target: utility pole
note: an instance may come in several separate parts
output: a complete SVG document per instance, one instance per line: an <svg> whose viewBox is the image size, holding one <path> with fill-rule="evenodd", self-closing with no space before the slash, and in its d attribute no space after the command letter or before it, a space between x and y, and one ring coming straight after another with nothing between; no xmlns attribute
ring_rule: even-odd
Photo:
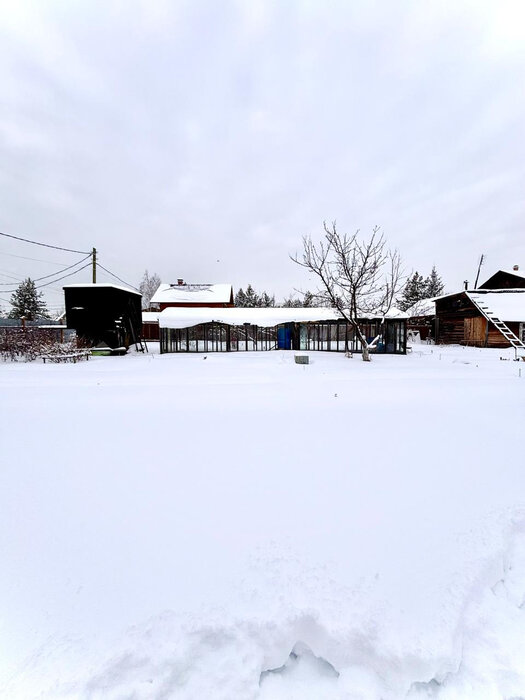
<svg viewBox="0 0 525 700"><path fill-rule="evenodd" d="M97 263L96 260L96 256L97 252L95 247L93 247L92 252L92 281L95 285L96 281L96 267Z"/></svg>
<svg viewBox="0 0 525 700"><path fill-rule="evenodd" d="M481 268L482 265L484 261L484 254L482 254L480 258L475 282L474 287L476 289L477 289L478 281Z"/></svg>

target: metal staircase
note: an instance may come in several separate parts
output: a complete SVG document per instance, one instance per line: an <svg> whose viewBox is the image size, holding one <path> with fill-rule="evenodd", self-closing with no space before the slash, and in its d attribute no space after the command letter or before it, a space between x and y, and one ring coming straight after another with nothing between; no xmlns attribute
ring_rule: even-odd
<svg viewBox="0 0 525 700"><path fill-rule="evenodd" d="M483 294L469 292L468 295L471 300L480 311L484 317L488 319L515 349L525 349L525 343L516 336L504 322L495 315L487 305Z"/></svg>

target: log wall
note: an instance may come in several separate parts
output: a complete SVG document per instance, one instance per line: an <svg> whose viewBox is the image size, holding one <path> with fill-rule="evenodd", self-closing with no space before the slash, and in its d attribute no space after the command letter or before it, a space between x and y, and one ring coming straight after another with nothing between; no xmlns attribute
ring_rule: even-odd
<svg viewBox="0 0 525 700"><path fill-rule="evenodd" d="M436 342L440 344L459 344L480 347L506 348L511 346L505 338L481 313L463 291L458 294L436 301ZM519 323L507 323L508 327L517 335L519 334Z"/></svg>

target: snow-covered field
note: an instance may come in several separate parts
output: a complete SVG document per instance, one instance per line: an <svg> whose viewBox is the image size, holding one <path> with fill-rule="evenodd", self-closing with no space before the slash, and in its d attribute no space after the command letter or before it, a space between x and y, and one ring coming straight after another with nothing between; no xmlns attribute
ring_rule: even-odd
<svg viewBox="0 0 525 700"><path fill-rule="evenodd" d="M505 699L525 697L525 362L504 361L514 352L417 346L408 357L377 357L369 364L337 354L310 353L310 366L295 365L292 352L99 358L74 365L0 364L2 463L0 474L0 696L11 700L41 698L223 700L312 700L428 698Z"/></svg>

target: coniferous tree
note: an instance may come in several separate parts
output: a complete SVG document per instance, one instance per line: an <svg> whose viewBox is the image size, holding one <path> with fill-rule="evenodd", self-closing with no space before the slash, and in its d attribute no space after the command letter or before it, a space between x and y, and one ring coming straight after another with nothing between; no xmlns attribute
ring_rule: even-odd
<svg viewBox="0 0 525 700"><path fill-rule="evenodd" d="M258 302L258 306L263 307L275 307L275 298L273 294L270 298L270 296L264 291L259 297Z"/></svg>
<svg viewBox="0 0 525 700"><path fill-rule="evenodd" d="M260 307L275 307L275 295L269 295L265 290L260 294L257 293L249 283L245 292L241 287L235 296L234 301L236 307L247 307L251 308Z"/></svg>
<svg viewBox="0 0 525 700"><path fill-rule="evenodd" d="M430 274L425 281L425 294L426 298L431 298L439 296L443 294L444 290L444 285L441 278L438 274L434 265Z"/></svg>
<svg viewBox="0 0 525 700"><path fill-rule="evenodd" d="M316 306L315 301L316 299L313 293L309 291L303 292L303 299L291 295L283 300L282 307L289 308L310 308Z"/></svg>
<svg viewBox="0 0 525 700"><path fill-rule="evenodd" d="M239 289L234 298L234 305L237 307L245 307L246 305L246 295L242 288L239 288Z"/></svg>
<svg viewBox="0 0 525 700"><path fill-rule="evenodd" d="M313 294L309 291L306 291L302 302L302 306L305 308L310 308L315 306L315 298Z"/></svg>
<svg viewBox="0 0 525 700"><path fill-rule="evenodd" d="M245 294L245 302L244 306L249 308L253 308L259 306L259 296L252 287L251 284L248 284Z"/></svg>
<svg viewBox="0 0 525 700"><path fill-rule="evenodd" d="M419 301L427 297L427 284L422 275L420 275L416 270L408 279L403 290L401 298L397 301L397 305L400 310L405 311Z"/></svg>
<svg viewBox="0 0 525 700"><path fill-rule="evenodd" d="M302 308L303 305L301 300L292 296L291 296L289 297L288 297L283 300L282 307L287 308Z"/></svg>
<svg viewBox="0 0 525 700"><path fill-rule="evenodd" d="M38 291L33 280L29 278L20 283L17 289L12 295L10 301L12 308L8 316L10 318L17 319L23 317L29 320L35 320L41 318L50 318L46 304L43 299L43 293Z"/></svg>

